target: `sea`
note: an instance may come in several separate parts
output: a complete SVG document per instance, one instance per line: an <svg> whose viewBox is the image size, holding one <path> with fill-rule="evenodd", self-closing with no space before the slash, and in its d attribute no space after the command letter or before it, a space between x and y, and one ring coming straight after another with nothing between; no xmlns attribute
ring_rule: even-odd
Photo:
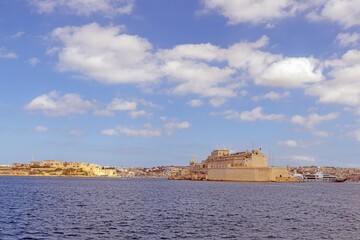
<svg viewBox="0 0 360 240"><path fill-rule="evenodd" d="M39 177L4 177L0 178L0 240L15 239L360 239L360 183L251 183L229 182L187 181L175 181L163 179L84 178Z"/></svg>

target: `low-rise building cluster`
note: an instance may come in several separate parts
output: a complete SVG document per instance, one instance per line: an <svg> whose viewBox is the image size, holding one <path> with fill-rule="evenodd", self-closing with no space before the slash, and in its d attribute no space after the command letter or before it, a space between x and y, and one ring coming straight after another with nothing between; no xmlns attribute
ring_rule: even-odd
<svg viewBox="0 0 360 240"><path fill-rule="evenodd" d="M19 175L42 176L86 176L90 177L92 176L96 176L117 177L117 169L113 167L103 167L99 165L95 164L78 162L63 162L56 160L45 160L43 161L33 161L27 164L19 163L15 163L10 166L6 167L0 168L0 174L5 175Z"/></svg>

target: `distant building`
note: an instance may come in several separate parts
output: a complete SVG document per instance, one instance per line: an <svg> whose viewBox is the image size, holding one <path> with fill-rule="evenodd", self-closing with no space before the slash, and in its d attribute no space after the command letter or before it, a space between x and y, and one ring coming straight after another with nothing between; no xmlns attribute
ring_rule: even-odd
<svg viewBox="0 0 360 240"><path fill-rule="evenodd" d="M290 178L290 173L288 169L284 167L269 167L266 156L259 150L246 151L230 154L229 150L214 150L208 158L197 164L194 159L190 163L190 167L187 171L183 170L175 174L170 178L175 179L207 180L216 181L246 181L257 182L280 181L293 181L296 179Z"/></svg>

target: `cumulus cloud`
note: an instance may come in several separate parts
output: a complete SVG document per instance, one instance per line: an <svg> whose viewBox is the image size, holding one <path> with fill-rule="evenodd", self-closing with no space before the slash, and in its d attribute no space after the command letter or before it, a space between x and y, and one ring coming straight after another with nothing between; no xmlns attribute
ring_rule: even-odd
<svg viewBox="0 0 360 240"><path fill-rule="evenodd" d="M124 34L122 26L111 26L103 27L95 23L79 27L69 26L55 29L51 34L53 38L60 40L63 46L57 46L53 48L59 56L58 70L73 72L102 83L113 84L122 84L126 83L139 84L153 84L158 82L162 79L166 79L174 85L170 89L170 93L180 95L195 94L207 97L218 97L227 98L236 96L235 89L239 87L238 81L234 82L233 75L237 70L227 66L219 67L217 63L224 61L227 49L221 49L210 44L186 45L179 45L171 49L159 49L157 52L147 40L138 36Z"/></svg>
<svg viewBox="0 0 360 240"><path fill-rule="evenodd" d="M65 71L74 72L88 78L107 84L132 83L142 83L150 81L156 81L159 75L157 66L152 55L152 45L145 39L135 35L129 35L122 33L124 27L118 26L112 26L102 27L96 23L94 23L78 27L73 27L69 26L55 29L50 36L59 40L63 44L58 53L59 60L58 67L59 71Z"/></svg>
<svg viewBox="0 0 360 240"><path fill-rule="evenodd" d="M330 69L329 74L330 80L320 82L315 84L311 86L306 89L305 93L309 95L318 96L320 103L331 104L342 104L350 106L357 108L360 104L360 82L358 81L358 77L360 74L360 51L356 50L349 50L339 59L335 59L325 62Z"/></svg>
<svg viewBox="0 0 360 240"><path fill-rule="evenodd" d="M164 49L157 51L157 55L160 59L175 60L187 59L190 60L200 60L209 62L214 61L224 61L226 54L226 50L218 47L209 43L204 44L188 44L178 45L171 49Z"/></svg>
<svg viewBox="0 0 360 240"><path fill-rule="evenodd" d="M360 39L360 34L355 32L353 33L340 33L336 36L336 40L339 44L339 45L344 47L349 46L353 46L358 44Z"/></svg>
<svg viewBox="0 0 360 240"><path fill-rule="evenodd" d="M127 100L119 98L115 98L103 109L99 108L94 111L93 114L99 116L106 116L110 117L114 116L116 111L118 111L129 112L129 116L134 119L140 117L144 117L144 116L148 117L151 116L151 113L144 110L138 110L138 106L141 105L145 107L157 108L161 107L151 102L144 99L139 99Z"/></svg>
<svg viewBox="0 0 360 240"><path fill-rule="evenodd" d="M360 3L356 0L319 0L315 1L305 0L280 0L276 1L262 0L258 0L254 1L250 0L202 0L203 7L198 13L209 13L214 12L226 18L228 22L228 24L233 25L244 23L259 24L265 24L265 27L272 26L275 21L286 18L295 16L301 14L305 14L307 19L311 21L330 21L338 24L345 28L348 28L360 25L360 20L358 17L360 13Z"/></svg>
<svg viewBox="0 0 360 240"><path fill-rule="evenodd" d="M109 103L105 109L97 109L94 111L94 115L103 116L114 116L114 112L117 111L132 111L137 109L137 103L133 101L128 101L123 99L115 98L114 98L110 104Z"/></svg>
<svg viewBox="0 0 360 240"><path fill-rule="evenodd" d="M334 112L324 115L320 115L316 113L313 113L306 117L307 116L304 116L296 115L291 118L291 122L295 124L297 124L307 128L311 129L316 125L320 124L321 122L334 120L338 118L339 114L339 113Z"/></svg>
<svg viewBox="0 0 360 240"><path fill-rule="evenodd" d="M192 94L196 94L207 97L214 97L214 96L227 98L236 96L234 89L230 86L220 86L227 81L231 80L231 76L235 71L229 67L222 68L215 66L211 66L207 64L193 61L185 60L179 60L177 61L169 61L163 65L162 70L165 76L172 79L177 81L179 83L171 91L175 94L179 95Z"/></svg>
<svg viewBox="0 0 360 240"><path fill-rule="evenodd" d="M229 24L233 25L241 23L251 23L255 24L264 23L287 17L292 16L298 12L306 7L303 3L299 1L289 0L276 0L278 1L260 0L255 1L249 0L202 0L204 8L203 11L207 12L212 11L216 12L227 18Z"/></svg>
<svg viewBox="0 0 360 240"><path fill-rule="evenodd" d="M232 45L228 50L227 55L227 59L230 66L240 70L247 72L257 85L288 88L295 88L304 87L309 84L319 82L324 80L322 72L322 66L320 61L312 57L304 57L292 58L274 54L259 50L267 45L269 40L267 36L263 36L255 42L250 43L246 42L242 42Z"/></svg>
<svg viewBox="0 0 360 240"><path fill-rule="evenodd" d="M301 57L299 58L285 58L279 61L273 63L255 80L258 84L270 86L290 87L301 87L307 84L312 83L320 82L324 79L321 66L319 61L313 58L307 58Z"/></svg>
<svg viewBox="0 0 360 240"><path fill-rule="evenodd" d="M7 49L3 47L0 47L0 58L11 59L16 59L17 57L18 56L14 53L7 51Z"/></svg>
<svg viewBox="0 0 360 240"><path fill-rule="evenodd" d="M219 114L223 115L226 119L244 121L253 121L260 120L277 121L285 119L285 115L281 114L264 114L262 109L261 107L257 107L249 111L238 112L233 110L228 110Z"/></svg>
<svg viewBox="0 0 360 240"><path fill-rule="evenodd" d="M359 1L355 0L329 0L327 1L320 1L320 5L312 11L307 15L308 19L315 21L331 21L339 24L345 28L349 28L351 27L360 25L360 21L359 17L360 13L360 6Z"/></svg>
<svg viewBox="0 0 360 240"><path fill-rule="evenodd" d="M173 120L166 123L161 127L155 127L150 124L146 124L141 128L118 126L112 129L105 129L101 131L101 134L109 136L119 135L123 135L133 137L159 137L165 134L168 135L174 134L172 133L177 130L186 129L190 127L189 123L185 121L181 122L177 120Z"/></svg>
<svg viewBox="0 0 360 240"><path fill-rule="evenodd" d="M251 99L255 101L266 100L270 100L275 101L273 100L278 100L286 98L290 96L290 92L287 91L283 93L279 93L272 91L263 95L259 95L251 97L253 98Z"/></svg>
<svg viewBox="0 0 360 240"><path fill-rule="evenodd" d="M29 0L30 5L34 7L38 13L42 14L46 13L47 14L55 12L61 12L70 14L81 15L88 15L96 13L100 13L105 15L109 17L115 16L119 14L127 14L131 13L134 7L134 0Z"/></svg>
<svg viewBox="0 0 360 240"><path fill-rule="evenodd" d="M130 118L135 119L141 117L147 117L151 116L151 113L149 113L144 110L139 110L137 111L131 111L129 114Z"/></svg>
<svg viewBox="0 0 360 240"><path fill-rule="evenodd" d="M34 131L39 132L47 132L48 131L48 127L44 126L36 126L35 128L34 126Z"/></svg>
<svg viewBox="0 0 360 240"><path fill-rule="evenodd" d="M307 18L311 21L332 21L346 28L360 25L360 20L358 17L360 13L360 3L356 0L320 0L316 1L302 0L279 0L275 1L263 0L202 0L203 8L200 12L203 13L208 13L215 12L221 15L227 19L229 24L234 25L242 23L261 24L267 24L264 26L270 26L274 21L289 17L295 16L301 13L305 13Z"/></svg>
<svg viewBox="0 0 360 240"><path fill-rule="evenodd" d="M110 110L115 111L124 111L135 110L137 107L137 103L133 101L127 101L122 99L116 98L106 107Z"/></svg>
<svg viewBox="0 0 360 240"><path fill-rule="evenodd" d="M178 45L168 49L154 49L152 45L148 40L135 35L124 34L122 26L100 26L97 22L79 27L70 26L54 29L51 34L53 38L59 40L61 46L55 46L53 53L57 53L59 61L57 66L60 71L72 72L86 78L107 84L134 84L138 86L150 86L158 84L163 84L168 88L164 91L170 94L183 95L193 94L205 98L209 98L211 105L218 106L232 98L241 95L245 79L252 79L256 85L290 88L301 88L324 80L320 61L312 57L305 57L291 58L260 50L270 42L267 36L263 36L255 42L242 41L234 44L227 48L221 48L208 43L202 44L190 44Z"/></svg>
<svg viewBox="0 0 360 240"><path fill-rule="evenodd" d="M35 112L41 113L45 115L54 117L65 116L73 114L84 114L89 110L94 108L98 105L96 101L91 101L82 99L80 95L76 94L72 94L72 93L61 96L59 92L53 90L52 92L38 96L25 106L26 111Z"/></svg>
<svg viewBox="0 0 360 240"><path fill-rule="evenodd" d="M164 128L168 135L172 134L175 130L182 129L186 129L190 127L190 126L189 122L186 121L180 122L176 120L169 122L164 125Z"/></svg>

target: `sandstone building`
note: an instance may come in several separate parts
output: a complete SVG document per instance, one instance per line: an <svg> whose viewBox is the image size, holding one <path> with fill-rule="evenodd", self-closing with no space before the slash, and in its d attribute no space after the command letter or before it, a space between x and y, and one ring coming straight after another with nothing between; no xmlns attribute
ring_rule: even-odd
<svg viewBox="0 0 360 240"><path fill-rule="evenodd" d="M194 159L190 162L190 166L187 174L183 171L172 176L172 179L208 180L215 181L240 181L257 182L280 181L294 181L294 179L290 177L290 173L288 169L284 167L270 167L269 168L267 158L260 150L247 151L230 154L229 150L214 150L208 158L200 163L196 163Z"/></svg>

